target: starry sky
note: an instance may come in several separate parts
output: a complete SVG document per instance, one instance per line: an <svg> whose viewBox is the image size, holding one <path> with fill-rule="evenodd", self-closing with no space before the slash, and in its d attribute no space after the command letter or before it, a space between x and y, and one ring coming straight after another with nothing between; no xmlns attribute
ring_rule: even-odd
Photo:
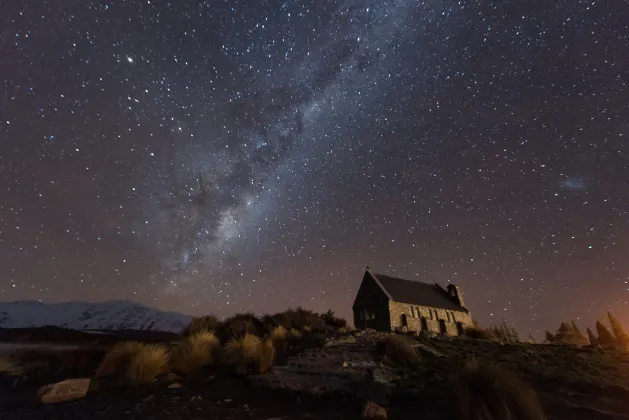
<svg viewBox="0 0 629 420"><path fill-rule="evenodd" d="M71 0L60 2L11 0L0 4L0 299L41 299L47 301L125 299L192 314L278 311L297 304L320 311L330 308L347 318L364 269L425 281L460 284L473 315L483 324L507 319L522 331L556 329L561 320L574 319L590 325L609 308L629 323L629 6L623 1L433 1L394 0L228 1L161 0L119 1Z"/></svg>

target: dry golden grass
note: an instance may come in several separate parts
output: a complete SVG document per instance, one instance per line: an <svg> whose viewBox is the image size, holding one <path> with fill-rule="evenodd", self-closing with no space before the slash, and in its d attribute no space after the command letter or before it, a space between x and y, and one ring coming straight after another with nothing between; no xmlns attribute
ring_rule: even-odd
<svg viewBox="0 0 629 420"><path fill-rule="evenodd" d="M280 342L286 340L287 336L288 336L288 332L285 327L284 327L280 325L271 330L271 331L269 335L271 339L275 342Z"/></svg>
<svg viewBox="0 0 629 420"><path fill-rule="evenodd" d="M258 367L259 373L263 374L272 371L274 362L275 352L275 347L274 343L272 339L267 339L262 342L259 347L258 352Z"/></svg>
<svg viewBox="0 0 629 420"><path fill-rule="evenodd" d="M380 355L385 357L390 361L397 365L408 366L416 365L420 360L418 355L407 340L402 337L394 335L390 335L377 343L377 350Z"/></svg>
<svg viewBox="0 0 629 420"><path fill-rule="evenodd" d="M459 411L460 420L542 420L546 419L542 408L534 392L523 382L513 374L487 362L482 362L472 359L465 366L455 382Z"/></svg>
<svg viewBox="0 0 629 420"><path fill-rule="evenodd" d="M200 331L184 338L182 341L175 344L171 352L171 364L177 372L186 375L190 375L195 373L205 366L213 365L216 361L220 347L220 343L214 332Z"/></svg>
<svg viewBox="0 0 629 420"><path fill-rule="evenodd" d="M14 360L8 357L0 357L0 375L12 375L10 376L20 375L23 371L22 367Z"/></svg>
<svg viewBox="0 0 629 420"><path fill-rule="evenodd" d="M131 341L118 343L107 353L101 362L96 373L96 378L108 378L118 385L134 386L151 383L158 377L168 371L169 361L169 357L167 349L164 346Z"/></svg>
<svg viewBox="0 0 629 420"><path fill-rule="evenodd" d="M257 360L259 355L259 347L261 343L260 339L256 336L252 334L245 334L244 336L232 338L224 347L223 352L223 359L226 364L235 365L247 365Z"/></svg>

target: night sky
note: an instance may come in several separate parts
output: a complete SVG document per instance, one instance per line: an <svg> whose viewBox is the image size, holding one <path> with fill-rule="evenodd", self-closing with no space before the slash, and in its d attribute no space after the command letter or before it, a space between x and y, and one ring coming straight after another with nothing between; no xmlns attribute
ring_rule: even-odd
<svg viewBox="0 0 629 420"><path fill-rule="evenodd" d="M411 1L163 1L7 1L0 4L0 299L84 300L131 299L159 308L193 314L276 311L299 305L319 311L330 308L347 318L364 268L412 279L460 285L473 315L483 324L507 319L523 332L557 328L562 319L591 324L609 309L629 324L629 7L625 1Z"/></svg>

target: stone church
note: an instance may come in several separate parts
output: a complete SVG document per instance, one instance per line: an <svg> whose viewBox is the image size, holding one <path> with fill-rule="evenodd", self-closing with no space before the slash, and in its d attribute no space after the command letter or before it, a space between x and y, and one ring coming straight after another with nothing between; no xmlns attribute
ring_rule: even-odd
<svg viewBox="0 0 629 420"><path fill-rule="evenodd" d="M458 286L450 284L445 288L437 284L432 284L402 279L381 274L373 273L367 268L353 305L354 323L356 328L370 328L383 331L395 331L428 332L447 335L461 335L465 327L473 325L471 314L465 306L461 292Z"/></svg>

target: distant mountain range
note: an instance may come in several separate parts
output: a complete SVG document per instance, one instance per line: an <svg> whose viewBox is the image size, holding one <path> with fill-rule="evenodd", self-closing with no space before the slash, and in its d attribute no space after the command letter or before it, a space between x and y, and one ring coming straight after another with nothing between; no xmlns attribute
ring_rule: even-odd
<svg viewBox="0 0 629 420"><path fill-rule="evenodd" d="M48 326L48 325L79 330L88 329L125 329L179 332L189 323L192 317L180 313L163 311L145 306L131 301L114 301L92 302L74 301L62 303L45 303L38 301L18 301L14 302L0 302L0 328L19 328Z"/></svg>

